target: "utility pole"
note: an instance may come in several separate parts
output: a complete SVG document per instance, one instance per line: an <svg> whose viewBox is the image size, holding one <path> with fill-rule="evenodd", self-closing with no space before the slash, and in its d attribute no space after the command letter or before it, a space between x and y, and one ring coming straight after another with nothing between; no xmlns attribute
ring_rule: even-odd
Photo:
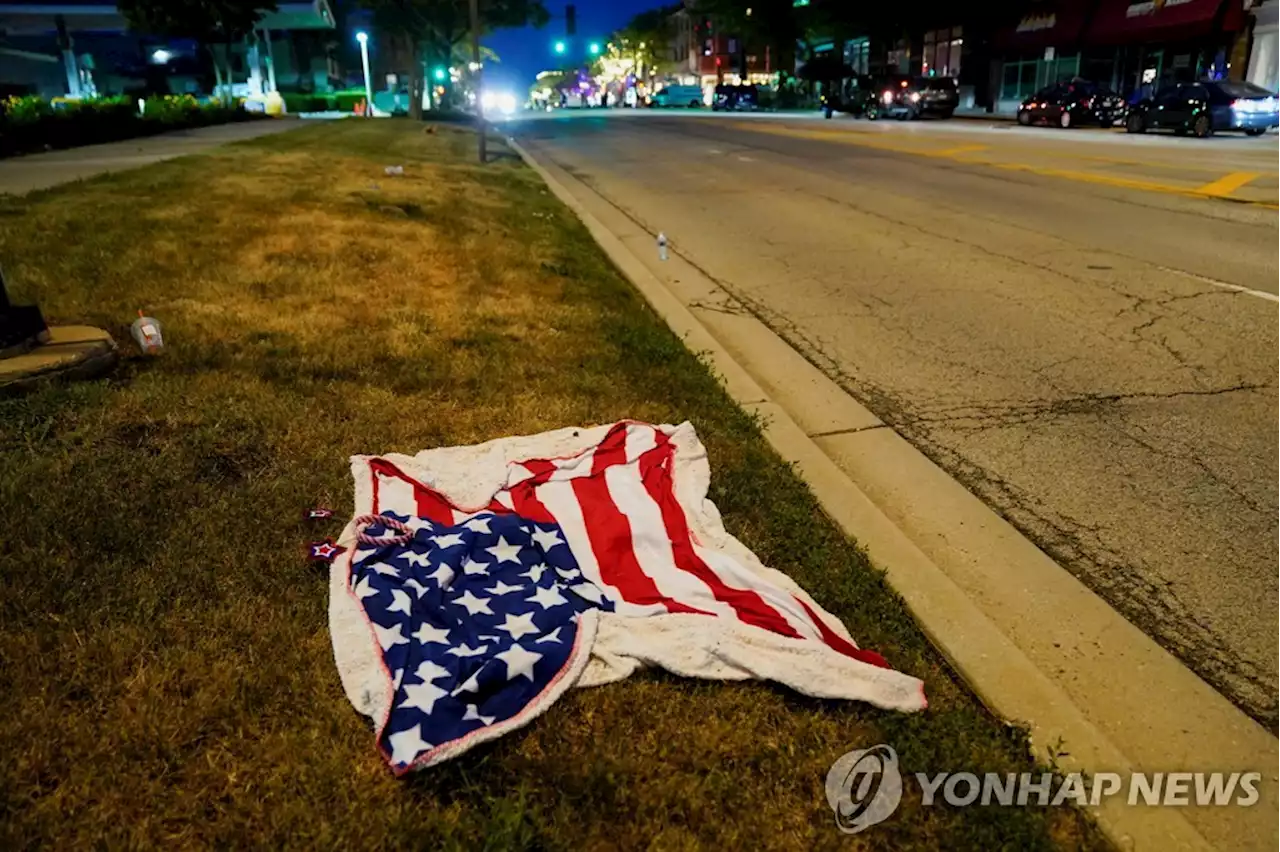
<svg viewBox="0 0 1280 852"><path fill-rule="evenodd" d="M483 92L483 78L480 49L479 0L470 0L470 16L472 55L472 64L474 68L474 87L476 99L477 115L479 120L478 149L479 160L481 164L487 163L487 131L484 113Z"/></svg>

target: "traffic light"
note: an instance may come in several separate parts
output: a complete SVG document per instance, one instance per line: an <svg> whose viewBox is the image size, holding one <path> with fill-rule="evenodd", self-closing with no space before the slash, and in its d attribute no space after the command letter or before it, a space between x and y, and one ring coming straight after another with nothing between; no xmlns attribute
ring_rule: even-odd
<svg viewBox="0 0 1280 852"><path fill-rule="evenodd" d="M589 45L589 53L594 56L600 54L601 50L600 44L597 42L591 42Z"/></svg>
<svg viewBox="0 0 1280 852"><path fill-rule="evenodd" d="M434 78L438 81L444 81L447 75L446 70L442 67L436 67L433 72Z"/></svg>
<svg viewBox="0 0 1280 852"><path fill-rule="evenodd" d="M566 51L566 44L564 40L557 40L554 44L554 49L555 53L560 54L564 54Z"/></svg>
<svg viewBox="0 0 1280 852"><path fill-rule="evenodd" d="M572 3L565 6L565 13L566 35L571 36L576 35L576 7Z"/></svg>

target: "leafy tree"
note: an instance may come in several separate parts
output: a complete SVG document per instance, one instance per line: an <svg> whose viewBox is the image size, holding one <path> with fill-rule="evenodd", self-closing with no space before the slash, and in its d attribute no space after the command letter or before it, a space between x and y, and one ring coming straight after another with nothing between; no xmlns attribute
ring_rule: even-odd
<svg viewBox="0 0 1280 852"><path fill-rule="evenodd" d="M251 33L264 14L276 10L277 4L272 0L120 0L116 4L132 30L160 36L195 40L208 52L214 68L217 90L224 91L223 96L229 101L231 97L231 57L233 45ZM224 48L221 58L215 48L220 45Z"/></svg>
<svg viewBox="0 0 1280 852"><path fill-rule="evenodd" d="M469 0L359 0L361 5L372 12L376 28L389 37L403 40L412 59L410 94L411 113L416 119L421 117L422 94L425 84L425 65L430 64L448 64L461 54L465 56L465 42L470 34ZM541 27L549 20L549 14L541 0L478 0L481 32L530 25Z"/></svg>

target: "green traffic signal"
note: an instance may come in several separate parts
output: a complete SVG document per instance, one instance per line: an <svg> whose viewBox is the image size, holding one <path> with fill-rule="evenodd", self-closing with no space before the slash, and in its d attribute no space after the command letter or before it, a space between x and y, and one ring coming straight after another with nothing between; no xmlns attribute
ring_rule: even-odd
<svg viewBox="0 0 1280 852"><path fill-rule="evenodd" d="M591 55L598 55L601 50L599 43L595 42L589 43L589 51Z"/></svg>
<svg viewBox="0 0 1280 852"><path fill-rule="evenodd" d="M564 54L566 51L566 45L563 40L555 41L554 49L557 54Z"/></svg>
<svg viewBox="0 0 1280 852"><path fill-rule="evenodd" d="M445 81L447 74L445 69L441 67L434 68L434 76L437 81Z"/></svg>

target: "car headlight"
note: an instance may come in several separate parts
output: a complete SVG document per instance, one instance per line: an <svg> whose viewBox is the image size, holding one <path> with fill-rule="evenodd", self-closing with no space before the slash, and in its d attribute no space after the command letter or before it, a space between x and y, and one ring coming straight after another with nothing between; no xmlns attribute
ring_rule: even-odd
<svg viewBox="0 0 1280 852"><path fill-rule="evenodd" d="M920 101L921 97L920 93L916 92L912 92L909 97L912 102L916 103Z"/></svg>
<svg viewBox="0 0 1280 852"><path fill-rule="evenodd" d="M892 104L894 97L893 92L887 90L882 94L882 99L883 103L888 104Z"/></svg>

